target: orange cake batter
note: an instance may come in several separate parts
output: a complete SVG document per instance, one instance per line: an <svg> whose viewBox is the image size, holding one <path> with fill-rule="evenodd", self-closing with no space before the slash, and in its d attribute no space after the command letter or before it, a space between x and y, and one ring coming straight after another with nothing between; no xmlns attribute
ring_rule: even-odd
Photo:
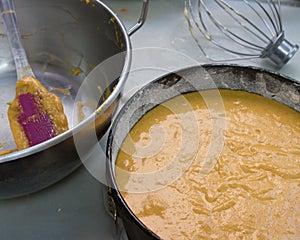
<svg viewBox="0 0 300 240"><path fill-rule="evenodd" d="M163 239L300 239L300 114L285 105L258 95L241 91L225 90L208 90L198 93L189 93L170 100L152 109L135 125L123 143L116 162L116 180L123 197L132 211L146 226Z"/></svg>

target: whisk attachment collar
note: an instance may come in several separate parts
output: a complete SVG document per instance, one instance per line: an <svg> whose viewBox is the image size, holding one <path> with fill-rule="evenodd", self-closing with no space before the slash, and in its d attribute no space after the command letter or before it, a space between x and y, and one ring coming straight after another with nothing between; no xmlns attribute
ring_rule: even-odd
<svg viewBox="0 0 300 240"><path fill-rule="evenodd" d="M297 44L295 45L286 40L285 37L284 31L282 31L279 35L274 37L270 43L261 54L261 58L269 58L274 64L280 68L288 62L295 54L298 51L299 47Z"/></svg>

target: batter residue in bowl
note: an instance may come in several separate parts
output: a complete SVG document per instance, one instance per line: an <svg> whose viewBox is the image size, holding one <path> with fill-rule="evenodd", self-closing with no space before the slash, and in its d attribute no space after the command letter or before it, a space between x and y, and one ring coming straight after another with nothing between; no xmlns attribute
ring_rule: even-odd
<svg viewBox="0 0 300 240"><path fill-rule="evenodd" d="M135 215L150 229L164 239L296 239L300 237L300 114L285 105L258 95L241 91L225 90L220 90L225 110L225 114L212 106L208 109L205 99L195 92L184 95L186 102L177 97L149 111L133 128L123 143L116 162L116 180L126 202ZM194 131L188 134L199 136L199 141L194 143L197 149L188 167L176 178L167 185L147 192L133 192L138 184L147 189L147 182L143 176L157 172L164 168L172 169L177 164L172 164L177 156L184 150L190 148L190 141L182 141L183 134L186 128L181 127L180 118L191 113L195 116L198 126L198 132ZM217 144L212 137L214 129L213 118L219 118L224 120L224 130L220 140L223 144ZM209 149L221 146L218 157L208 172L203 171L203 163L210 158ZM216 90L203 91L207 96L216 94ZM180 111L175 114L167 106L175 106ZM192 106L192 110L185 107L187 102ZM162 143L160 148L155 147L157 142ZM139 178L131 177L139 173Z"/></svg>

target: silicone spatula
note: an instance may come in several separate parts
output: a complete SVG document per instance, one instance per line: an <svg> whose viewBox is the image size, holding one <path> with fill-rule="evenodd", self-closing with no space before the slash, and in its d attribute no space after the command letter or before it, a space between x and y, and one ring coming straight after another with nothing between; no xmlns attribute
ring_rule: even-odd
<svg viewBox="0 0 300 240"><path fill-rule="evenodd" d="M64 113L62 104L59 98L55 94L48 91L36 78L30 66L24 49L22 44L20 32L18 26L13 0L1 0L0 4L1 4L0 8L3 22L5 26L11 50L15 63L18 80L16 84L16 95L14 100L9 104L8 115L10 125L18 150L20 150L38 144L54 137L64 131L68 129L67 119Z"/></svg>

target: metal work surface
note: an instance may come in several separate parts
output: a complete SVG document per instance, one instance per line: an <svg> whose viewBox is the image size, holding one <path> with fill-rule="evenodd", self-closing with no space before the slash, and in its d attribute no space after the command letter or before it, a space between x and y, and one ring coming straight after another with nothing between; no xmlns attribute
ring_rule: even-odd
<svg viewBox="0 0 300 240"><path fill-rule="evenodd" d="M105 174L105 137L101 142L101 146L91 157L91 164L83 166L63 180L39 192L27 196L9 200L0 201L0 239L24 240L31 239L38 240L63 239L70 240L117 239L116 229L113 220L106 211L104 206ZM131 37L133 52L133 60L131 69L121 101L121 105L126 102L133 93L146 83L164 74L186 67L209 62L205 60L189 33L183 13L184 5L184 0L151 0L147 21L144 26ZM102 1L114 10L128 29L135 23L139 15L142 4L142 0L106 0ZM300 34L298 25L300 21L300 7L288 6L282 6L282 15L286 36L293 43L300 45ZM278 72L300 81L300 52L298 52L290 62ZM252 60L248 61L230 62L236 64L257 66L277 71L272 65L265 61Z"/></svg>

